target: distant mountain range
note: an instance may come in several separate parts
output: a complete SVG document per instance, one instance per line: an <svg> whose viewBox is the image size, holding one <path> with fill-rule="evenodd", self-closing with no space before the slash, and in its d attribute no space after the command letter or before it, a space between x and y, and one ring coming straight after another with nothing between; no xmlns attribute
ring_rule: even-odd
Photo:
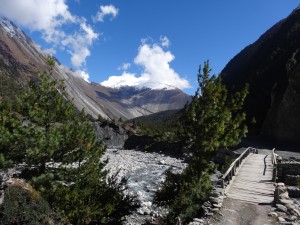
<svg viewBox="0 0 300 225"><path fill-rule="evenodd" d="M300 6L286 18L276 24L266 32L255 42L244 49L229 62L221 73L224 82L232 92L249 83L250 85L250 93L245 106L249 124L264 136L270 137L274 140L282 142L287 142L300 143ZM256 121L256 126L250 123Z"/></svg>
<svg viewBox="0 0 300 225"><path fill-rule="evenodd" d="M75 72L61 64L57 61L54 70L54 76L58 79L65 79L66 89L70 97L76 106L80 111L83 107L87 113L97 118L99 115L105 118L118 119L129 119L162 111L179 109L183 108L186 103L192 98L177 88L160 89L140 88L130 87L110 88L94 83L89 83L77 76ZM47 69L46 62L48 55L40 49L38 45L33 42L22 30L6 18L0 18L0 79L10 83L9 86L11 86L11 82L15 82L17 86L26 85L30 79L35 78L37 69L42 71ZM3 89L11 89L4 85Z"/></svg>
<svg viewBox="0 0 300 225"><path fill-rule="evenodd" d="M280 21L263 34L258 40L244 49L229 62L221 73L224 84L228 87L230 93L242 88L248 82L250 86L250 93L246 101L245 109L249 126L251 130L280 142L300 143L300 6L286 18ZM86 112L95 117L101 116L107 118L116 119L121 118L130 119L163 111L180 109L192 98L180 90L171 88L156 90L145 88L126 87L114 88L105 87L99 84L86 82L70 69L60 64L58 60L54 70L54 76L65 81L70 98L79 110L85 108ZM37 68L41 70L46 69L45 61L47 56L22 30L6 19L0 18L0 78L3 86L0 91L0 95L6 90L18 89L20 85L25 85L30 79L35 77Z"/></svg>

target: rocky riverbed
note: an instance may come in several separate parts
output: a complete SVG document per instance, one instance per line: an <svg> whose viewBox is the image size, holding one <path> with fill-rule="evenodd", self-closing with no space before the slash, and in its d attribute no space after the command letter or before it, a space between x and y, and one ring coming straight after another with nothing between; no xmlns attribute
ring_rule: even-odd
<svg viewBox="0 0 300 225"><path fill-rule="evenodd" d="M180 172L187 165L182 161L184 160L173 157L167 156L161 153L150 153L131 150L108 149L103 157L104 160L108 159L108 163L105 168L109 170L109 175L115 175L119 170L118 178L127 177L128 181L127 183L130 194L137 195L138 199L141 203L141 207L135 213L128 217L127 216L126 224L142 224L147 217L154 216L154 217L164 213L162 209L157 207L152 203L155 191L156 191L161 183L165 179L164 172L169 168L176 172Z"/></svg>

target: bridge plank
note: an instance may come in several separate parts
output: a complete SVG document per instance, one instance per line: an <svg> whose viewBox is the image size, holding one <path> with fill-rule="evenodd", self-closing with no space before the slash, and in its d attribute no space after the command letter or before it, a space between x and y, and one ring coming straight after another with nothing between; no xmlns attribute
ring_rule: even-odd
<svg viewBox="0 0 300 225"><path fill-rule="evenodd" d="M274 184L272 181L273 169L270 155L266 156L261 154L251 154L246 158L244 163L240 169L238 173L230 187L226 195L230 198L240 200L251 203L256 204L258 203L263 204L271 204L274 198L274 191L275 189Z"/></svg>

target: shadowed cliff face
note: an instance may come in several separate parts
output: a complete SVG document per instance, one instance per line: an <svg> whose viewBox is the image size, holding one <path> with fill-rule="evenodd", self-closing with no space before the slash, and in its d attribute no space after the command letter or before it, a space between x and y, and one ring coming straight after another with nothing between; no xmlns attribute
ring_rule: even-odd
<svg viewBox="0 0 300 225"><path fill-rule="evenodd" d="M241 88L248 82L250 86L250 92L246 102L245 108L250 126L250 122L254 117L257 123L254 127L263 135L273 138L274 140L300 143L300 78L300 9L298 7L285 19L275 25L265 33L254 43L248 46L232 59L226 66L221 74L224 82L231 92Z"/></svg>
<svg viewBox="0 0 300 225"><path fill-rule="evenodd" d="M66 88L70 98L74 103L76 107L80 110L84 108L86 112L96 118L100 115L105 118L117 119L121 118L128 119L167 110L183 108L187 101L190 101L190 97L178 89L167 90L137 89L130 87L125 87L118 89L108 88L98 84L92 83L88 83L82 79L76 76L74 72L62 65L57 60L53 73L54 78L65 80ZM0 17L0 77L5 76L9 76L20 83L26 85L30 79L35 78L37 69L42 71L47 69L46 62L48 55L41 51L37 45L21 30L10 21ZM4 67L9 68L10 73L1 73Z"/></svg>

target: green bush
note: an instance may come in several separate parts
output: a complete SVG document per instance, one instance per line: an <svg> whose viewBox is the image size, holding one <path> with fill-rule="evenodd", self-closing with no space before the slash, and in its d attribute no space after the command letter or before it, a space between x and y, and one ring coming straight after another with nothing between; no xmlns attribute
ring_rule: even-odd
<svg viewBox="0 0 300 225"><path fill-rule="evenodd" d="M5 196L4 201L0 208L0 212L1 222L2 225L11 225L15 224L20 225L37 225L58 224L68 224L57 216L56 216L50 208L48 203L40 196L37 197L33 196L31 192L21 187L17 186L10 186L5 190L4 195Z"/></svg>
<svg viewBox="0 0 300 225"><path fill-rule="evenodd" d="M183 223L187 223L189 220L202 214L201 207L205 200L207 200L209 194L212 188L209 173L204 172L200 175L196 175L193 171L192 164L184 170L182 174L174 174L168 170L166 180L163 184L161 188L156 194L155 202L160 205L167 206L169 212L167 216L164 220L164 224L176 224L176 217L180 217L180 218Z"/></svg>

